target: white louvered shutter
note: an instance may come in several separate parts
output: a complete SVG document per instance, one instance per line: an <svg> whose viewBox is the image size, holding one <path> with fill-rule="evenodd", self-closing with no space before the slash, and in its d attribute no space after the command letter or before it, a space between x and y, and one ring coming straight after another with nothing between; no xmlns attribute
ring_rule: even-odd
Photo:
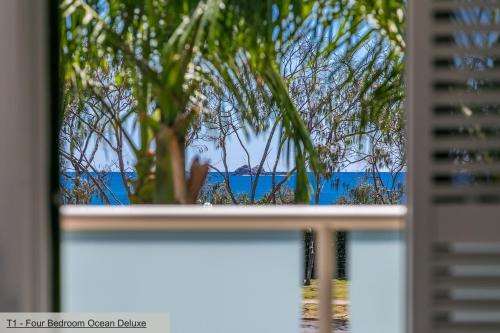
<svg viewBox="0 0 500 333"><path fill-rule="evenodd" d="M464 332L487 333L500 333L500 0L410 0L408 11L408 71L409 181L409 275L408 293L409 333L460 333Z"/></svg>

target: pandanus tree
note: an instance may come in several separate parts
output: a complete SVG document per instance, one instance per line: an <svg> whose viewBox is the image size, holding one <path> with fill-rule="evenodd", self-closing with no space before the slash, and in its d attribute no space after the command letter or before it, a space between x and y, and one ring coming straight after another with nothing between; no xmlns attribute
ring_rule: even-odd
<svg viewBox="0 0 500 333"><path fill-rule="evenodd" d="M294 25L307 18L313 9L313 1L224 1L218 0L196 1L118 1L110 0L83 1L77 0L63 2L63 58L66 73L73 81L75 87L99 89L88 74L95 67L117 71L115 78L132 87L137 103L123 118L135 116L138 127L139 139L129 141L136 158L136 178L133 182L134 202L175 203L194 203L207 172L207 166L196 161L192 165L189 172L185 173L185 137L190 126L203 108L203 99L200 93L200 85L214 83L214 73L229 87L238 81L238 69L243 61L250 66L259 80L262 93L273 96L273 101L282 113L282 127L293 144L295 159L301 166L298 171L298 180L304 185L307 181L305 159L315 168L312 145L306 130L288 94L275 61L275 42L291 37L293 33L284 22L290 19ZM246 108L241 110L241 118L248 126L252 126L252 117L256 114L252 108L256 97L239 84L237 93ZM299 199L304 200L307 194L303 186L297 186Z"/></svg>
<svg viewBox="0 0 500 333"><path fill-rule="evenodd" d="M133 130L125 139L135 158L135 176L131 183L134 203L194 203L202 186L209 166L195 159L186 173L185 157L186 135L200 118L205 106L202 86L208 85L216 89L229 89L238 101L238 116L244 128L259 130L259 101L263 101L278 112L280 135L286 140L296 166L295 201L307 203L309 196L307 170L319 170L321 166L309 134L293 101L279 65L280 54L285 54L297 39L314 36L322 50L319 55L341 51L345 56L351 56L369 42L382 53L387 49L387 39L397 46L381 58L388 63L386 70L401 71L399 49L402 42L399 26L392 22L399 19L395 6L401 6L401 0L368 1L288 0L80 0L64 0L61 5L62 20L61 55L65 82L77 99L81 90L89 91L105 105L103 82L94 82L92 73L103 71L113 73L114 84L132 90L135 103L118 116L117 123L132 124ZM390 85L373 87L368 78L365 91L378 92L378 98L365 101L368 113L377 116L377 103L397 95L399 87L390 80ZM242 79L242 68L251 73L251 85ZM375 26L370 26L366 16L376 22Z"/></svg>

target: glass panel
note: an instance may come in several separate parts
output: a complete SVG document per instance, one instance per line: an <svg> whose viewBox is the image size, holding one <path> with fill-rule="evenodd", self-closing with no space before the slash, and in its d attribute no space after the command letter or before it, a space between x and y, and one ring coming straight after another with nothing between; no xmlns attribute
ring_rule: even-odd
<svg viewBox="0 0 500 333"><path fill-rule="evenodd" d="M299 332L300 305L301 265L302 237L300 232L150 232L64 232L62 246L62 310L70 312L169 312L173 332L198 333L239 332L244 333L267 332Z"/></svg>
<svg viewBox="0 0 500 333"><path fill-rule="evenodd" d="M389 231L385 232L353 232L348 235L348 252L351 310L351 324L352 332L374 332L397 333L404 332L405 326L404 320L405 316L405 271L404 267L405 249L403 233L397 231Z"/></svg>

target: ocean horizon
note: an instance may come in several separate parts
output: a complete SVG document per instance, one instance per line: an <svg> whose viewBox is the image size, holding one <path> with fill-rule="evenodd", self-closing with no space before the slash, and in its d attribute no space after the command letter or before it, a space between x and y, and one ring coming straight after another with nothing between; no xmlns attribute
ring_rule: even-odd
<svg viewBox="0 0 500 333"><path fill-rule="evenodd" d="M369 183L374 181L367 172L338 172L333 174L331 178L321 180L322 184L319 200L319 205L326 205L335 204L338 199L344 196L348 195L349 191L363 183ZM100 174L106 176L108 188L106 191L114 194L115 199L111 199L111 205L126 205L130 204L127 196L127 192L119 172L108 172ZM234 172L229 172L229 179L233 193L237 196L245 194L250 195L251 189L251 179L256 177L249 175L235 175ZM272 187L272 175L268 174L259 175L259 179L255 194L256 201L268 193ZM398 185L405 186L406 173L402 172L393 176L388 172L381 172L380 174L382 181L387 188L391 187L394 179L396 189ZM223 176L216 172L209 172L207 179L208 184L213 184L225 181ZM62 186L70 187L68 179L75 172L65 172L65 176L61 176ZM290 177L283 185L293 190L295 186L295 175L291 175ZM98 196L94 196L91 201L91 205L104 205L103 199ZM275 182L278 183L286 177L286 172L276 173ZM314 177L309 173L310 182L314 189L316 183ZM130 172L126 175L133 178L136 173ZM310 197L314 198L314 191Z"/></svg>

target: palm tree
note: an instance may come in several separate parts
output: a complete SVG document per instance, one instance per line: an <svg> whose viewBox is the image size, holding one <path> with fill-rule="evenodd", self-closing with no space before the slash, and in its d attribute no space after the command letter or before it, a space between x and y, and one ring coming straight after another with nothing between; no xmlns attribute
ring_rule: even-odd
<svg viewBox="0 0 500 333"><path fill-rule="evenodd" d="M116 85L132 89L136 103L120 116L119 124L134 123L134 135L124 136L137 161L135 167L136 178L132 182L134 203L194 203L206 177L208 166L195 160L187 173L185 163L186 135L205 107L202 86L209 85L216 89L230 89L238 101L240 122L251 129L257 125L259 99L278 110L281 135L288 141L296 166L295 201L307 202L309 197L307 169L317 170L321 167L306 128L288 92L287 83L280 73L279 58L298 39L313 36L324 51L317 54L341 51L350 58L368 42L380 52L382 61L387 61L387 70L401 71L402 38L398 13L393 6L402 6L402 0L366 1L290 0L259 1L237 0L65 0L62 4L62 59L66 83L78 94L79 90L89 90L106 105L103 83L91 79L94 71L112 72ZM373 87L367 79L365 89L378 98L366 102L368 115L377 115L376 103L396 96L400 88L390 79L390 85ZM251 73L251 85L241 78L245 71ZM387 52L388 42L396 46ZM371 27L367 17L377 23ZM379 89L379 93L373 94L373 89Z"/></svg>

